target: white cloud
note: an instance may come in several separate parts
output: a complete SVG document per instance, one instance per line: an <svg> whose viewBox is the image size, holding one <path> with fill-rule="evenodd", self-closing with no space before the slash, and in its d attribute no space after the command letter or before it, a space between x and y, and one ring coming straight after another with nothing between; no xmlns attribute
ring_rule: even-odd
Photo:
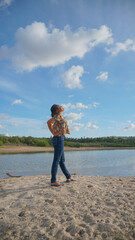
<svg viewBox="0 0 135 240"><path fill-rule="evenodd" d="M84 124L78 123L72 123L71 128L70 126L71 131L76 131L77 133L80 129L80 128L84 126Z"/></svg>
<svg viewBox="0 0 135 240"><path fill-rule="evenodd" d="M130 121L128 121L129 125L124 127L123 129L124 131L128 130L132 130L135 129L135 124Z"/></svg>
<svg viewBox="0 0 135 240"><path fill-rule="evenodd" d="M64 73L62 77L66 87L71 89L78 88L82 88L81 79L79 78L83 75L84 71L83 67L78 65L79 66L75 66L73 65L69 70Z"/></svg>
<svg viewBox="0 0 135 240"><path fill-rule="evenodd" d="M10 104L12 105L19 104L23 104L23 101L21 99L17 99L15 100Z"/></svg>
<svg viewBox="0 0 135 240"><path fill-rule="evenodd" d="M104 49L108 52L113 54L111 55L116 55L121 51L126 51L124 52L131 51L135 52L135 41L131 39L127 39L124 43L120 42L116 43L114 47L110 48L111 49L106 48Z"/></svg>
<svg viewBox="0 0 135 240"><path fill-rule="evenodd" d="M82 113L76 114L78 113L68 113L70 114L66 114L64 115L67 120L74 121L82 118L83 116L83 114Z"/></svg>
<svg viewBox="0 0 135 240"><path fill-rule="evenodd" d="M0 0L0 7L9 7L7 6L12 5L10 4L14 1L12 0Z"/></svg>
<svg viewBox="0 0 135 240"><path fill-rule="evenodd" d="M108 72L100 72L100 75L96 77L96 79L103 82L107 81L108 77Z"/></svg>
<svg viewBox="0 0 135 240"><path fill-rule="evenodd" d="M92 108L95 108L99 105L101 104L97 102L95 102L92 104Z"/></svg>
<svg viewBox="0 0 135 240"><path fill-rule="evenodd" d="M64 115L67 120L68 120L69 126L71 131L76 131L77 133L80 129L80 128L84 126L84 124L80 123L74 123L72 122L80 119L83 117L83 114L81 113L76 114L78 113L68 113L70 114L66 114Z"/></svg>
<svg viewBox="0 0 135 240"><path fill-rule="evenodd" d="M71 109L79 109L77 110L84 109L88 109L88 106L83 104L84 103L79 102L79 103L74 104L76 105L71 105Z"/></svg>
<svg viewBox="0 0 135 240"><path fill-rule="evenodd" d="M69 104L62 104L63 107L65 111L68 111L71 106L71 103L67 103Z"/></svg>
<svg viewBox="0 0 135 240"><path fill-rule="evenodd" d="M64 106L65 111L68 111L70 109L82 110L83 109L90 109L95 108L101 103L95 102L91 104L86 105L80 102L77 103L72 105L71 103L66 104L62 104L63 108Z"/></svg>
<svg viewBox="0 0 135 240"><path fill-rule="evenodd" d="M81 103L76 103L76 104L71 106L71 109L79 109L77 110L84 109L90 109L95 108L100 104L97 102L95 102L91 104L85 105L80 102Z"/></svg>
<svg viewBox="0 0 135 240"><path fill-rule="evenodd" d="M86 129L93 130L95 130L99 128L97 125L93 124L92 123L91 121L86 124Z"/></svg>
<svg viewBox="0 0 135 240"><path fill-rule="evenodd" d="M55 66L59 64L62 64L74 57L82 58L84 55L94 47L102 43L107 45L112 44L113 40L111 30L107 26L103 25L98 29L94 29L78 28L75 32L71 31L70 26L65 26L63 30L53 27L48 28L44 23L40 22L35 22L29 25L24 28L19 28L15 35L16 41L16 45L10 49L5 45L0 47L0 54L2 59L6 58L11 60L15 68L21 71L26 70L31 71L38 67L42 67Z"/></svg>

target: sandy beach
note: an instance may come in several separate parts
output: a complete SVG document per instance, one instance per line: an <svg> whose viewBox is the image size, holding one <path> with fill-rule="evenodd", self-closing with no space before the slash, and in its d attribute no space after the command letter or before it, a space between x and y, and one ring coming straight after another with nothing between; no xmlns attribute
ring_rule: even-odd
<svg viewBox="0 0 135 240"><path fill-rule="evenodd" d="M128 240L135 239L135 177L100 177L73 175L73 177L76 181L68 183L64 183L64 186L60 187L50 187L50 175L43 175L39 176L19 177L20 178L11 177L0 180L0 240L27 240L25 239L33 240L51 240L55 239L62 240L114 240ZM57 180L64 182L65 180L64 175L59 175Z"/></svg>
<svg viewBox="0 0 135 240"><path fill-rule="evenodd" d="M51 152L53 151L53 147L44 147L28 146L1 146L0 149L0 153L6 153L4 154L8 153L6 154L15 153L28 153L45 152ZM65 151L76 151L93 150L107 150L124 149L135 149L135 147L78 147L80 148L74 147L70 147L66 146L64 147Z"/></svg>

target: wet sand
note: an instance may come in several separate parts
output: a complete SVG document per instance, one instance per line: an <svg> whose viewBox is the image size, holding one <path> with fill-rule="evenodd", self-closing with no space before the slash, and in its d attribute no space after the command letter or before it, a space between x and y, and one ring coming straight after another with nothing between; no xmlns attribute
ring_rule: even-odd
<svg viewBox="0 0 135 240"><path fill-rule="evenodd" d="M43 152L51 152L53 151L53 147L44 147L28 146L1 146L0 149L0 153L26 153ZM68 147L66 146L64 147L65 151L76 151L93 150L106 150L123 149L135 149L135 147L78 147L80 148L74 147Z"/></svg>
<svg viewBox="0 0 135 240"><path fill-rule="evenodd" d="M60 187L50 187L50 175L43 175L41 176L34 176L14 178L10 177L5 179L0 179L0 240L14 240L43 240L41 239L50 240L102 240L131 240L135 239L135 177L108 177L73 175L73 177L76 181L68 183L64 183L64 186ZM63 182L65 179L63 175L59 175L58 180Z"/></svg>

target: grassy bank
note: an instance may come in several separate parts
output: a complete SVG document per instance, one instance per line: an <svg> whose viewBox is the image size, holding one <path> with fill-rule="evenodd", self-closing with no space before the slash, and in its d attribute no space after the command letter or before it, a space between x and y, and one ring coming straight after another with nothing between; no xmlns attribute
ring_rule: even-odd
<svg viewBox="0 0 135 240"><path fill-rule="evenodd" d="M53 148L52 146L46 147L29 146L4 146L4 145L0 147L0 154L10 154L19 153L17 154L22 153L32 153L49 152L53 152ZM109 150L126 149L135 149L135 147L78 147L80 148L76 147L73 147L65 146L65 151L82 151L99 150Z"/></svg>

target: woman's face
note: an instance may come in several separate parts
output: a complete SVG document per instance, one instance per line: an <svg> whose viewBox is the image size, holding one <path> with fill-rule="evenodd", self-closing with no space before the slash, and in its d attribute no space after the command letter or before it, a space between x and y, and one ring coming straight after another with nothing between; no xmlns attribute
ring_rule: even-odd
<svg viewBox="0 0 135 240"><path fill-rule="evenodd" d="M58 106L58 113L60 114L61 113L62 114L64 110L65 109L61 106Z"/></svg>
<svg viewBox="0 0 135 240"><path fill-rule="evenodd" d="M62 117L63 112L64 111L60 111L59 113Z"/></svg>

